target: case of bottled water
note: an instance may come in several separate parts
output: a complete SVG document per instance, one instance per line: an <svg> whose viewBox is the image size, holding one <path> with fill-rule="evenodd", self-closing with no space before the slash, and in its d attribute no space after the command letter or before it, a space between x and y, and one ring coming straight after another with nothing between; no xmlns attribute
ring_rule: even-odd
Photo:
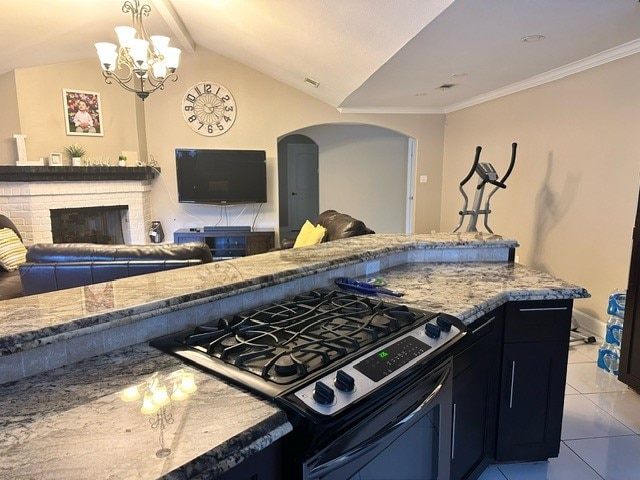
<svg viewBox="0 0 640 480"><path fill-rule="evenodd" d="M609 316L606 327L605 339L599 349L597 363L599 367L617 376L618 375L620 351L620 344L622 336L626 298L626 292L622 290L616 290L610 295L607 310Z"/></svg>

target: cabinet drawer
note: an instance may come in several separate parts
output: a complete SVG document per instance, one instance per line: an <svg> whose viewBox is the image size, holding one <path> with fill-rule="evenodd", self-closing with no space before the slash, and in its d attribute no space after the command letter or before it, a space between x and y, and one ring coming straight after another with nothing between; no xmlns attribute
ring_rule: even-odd
<svg viewBox="0 0 640 480"><path fill-rule="evenodd" d="M558 300L556 301L535 301L515 302L507 303L504 342L506 343L521 342L568 341L571 326L572 306L572 300Z"/></svg>
<svg viewBox="0 0 640 480"><path fill-rule="evenodd" d="M469 330L461 342L459 347L453 352L454 356L454 376L473 365L481 357L492 353L499 354L501 350L502 327L504 312L502 307L499 308L477 320L469 326Z"/></svg>

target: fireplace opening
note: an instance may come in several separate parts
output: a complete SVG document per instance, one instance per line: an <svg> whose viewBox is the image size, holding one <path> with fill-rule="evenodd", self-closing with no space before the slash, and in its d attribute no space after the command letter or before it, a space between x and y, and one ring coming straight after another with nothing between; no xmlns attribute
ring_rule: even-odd
<svg viewBox="0 0 640 480"><path fill-rule="evenodd" d="M50 210L53 243L86 243L109 244L124 244L123 223L128 221L128 206L109 206L74 208L54 209Z"/></svg>

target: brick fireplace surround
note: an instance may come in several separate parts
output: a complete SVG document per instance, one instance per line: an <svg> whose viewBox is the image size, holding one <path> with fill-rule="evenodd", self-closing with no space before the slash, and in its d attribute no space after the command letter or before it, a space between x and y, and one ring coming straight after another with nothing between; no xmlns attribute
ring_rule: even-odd
<svg viewBox="0 0 640 480"><path fill-rule="evenodd" d="M148 242L147 234L152 218L151 203L150 198L153 178L160 172L149 167L24 167L0 166L0 213L10 218L16 225L20 231L26 247L37 243L52 243L52 239L50 209L55 209L112 206L128 206L128 211L123 223L125 244L144 244Z"/></svg>

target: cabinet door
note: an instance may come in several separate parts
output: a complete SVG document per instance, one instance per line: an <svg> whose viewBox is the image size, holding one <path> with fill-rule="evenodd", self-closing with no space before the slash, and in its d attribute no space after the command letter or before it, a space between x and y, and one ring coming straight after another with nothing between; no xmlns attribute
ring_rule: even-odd
<svg viewBox="0 0 640 480"><path fill-rule="evenodd" d="M199 477L202 478L211 478L215 477L216 480L281 480L285 477L283 473L283 461L282 438L266 448L255 453L241 462L230 470L218 476L214 475L211 477Z"/></svg>
<svg viewBox="0 0 640 480"><path fill-rule="evenodd" d="M203 234L195 232L176 231L174 234L174 242L179 244L191 242L204 242L205 238Z"/></svg>
<svg viewBox="0 0 640 480"><path fill-rule="evenodd" d="M498 382L501 355L502 309L498 309L472 325L473 330L469 333L471 345L454 358L453 407L453 424L450 475L451 480L478 478L494 455L497 408Z"/></svg>
<svg viewBox="0 0 640 480"><path fill-rule="evenodd" d="M497 445L496 454L496 461L526 461L545 460L551 457L557 457L559 452L568 352L568 343L562 342L532 342L504 344Z"/></svg>

